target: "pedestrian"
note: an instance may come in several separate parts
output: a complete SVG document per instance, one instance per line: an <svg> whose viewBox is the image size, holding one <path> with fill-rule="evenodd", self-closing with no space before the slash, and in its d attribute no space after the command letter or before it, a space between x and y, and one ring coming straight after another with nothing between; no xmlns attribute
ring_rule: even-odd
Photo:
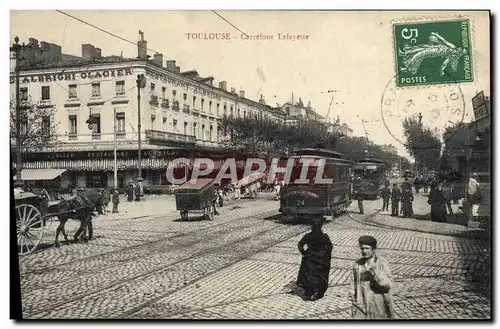
<svg viewBox="0 0 500 329"><path fill-rule="evenodd" d="M449 214L452 215L453 213L451 202L452 196L451 185L450 181L446 180L444 184L442 190L445 203L447 209Z"/></svg>
<svg viewBox="0 0 500 329"><path fill-rule="evenodd" d="M137 181L134 188L135 196L135 200L136 202L140 201L141 193L139 181Z"/></svg>
<svg viewBox="0 0 500 329"><path fill-rule="evenodd" d="M402 191L401 195L402 211L403 218L410 217L413 215L412 203L414 199L411 189L407 189L403 191Z"/></svg>
<svg viewBox="0 0 500 329"><path fill-rule="evenodd" d="M113 206L112 213L119 213L118 209L119 199L119 192L118 188L114 188L112 192L112 202Z"/></svg>
<svg viewBox="0 0 500 329"><path fill-rule="evenodd" d="M357 187L354 192L354 196L357 201L358 205L359 211L360 214L364 214L364 209L363 204L364 196L361 192L359 187Z"/></svg>
<svg viewBox="0 0 500 329"><path fill-rule="evenodd" d="M428 192L429 184L429 179L424 179L423 175L422 177L421 175L422 186L423 184L424 193L427 193Z"/></svg>
<svg viewBox="0 0 500 329"><path fill-rule="evenodd" d="M132 202L133 201L134 193L134 185L132 180L130 180L128 185L127 186L126 190L127 194L127 200L128 202Z"/></svg>
<svg viewBox="0 0 500 329"><path fill-rule="evenodd" d="M401 191L402 191L409 188L410 189L411 189L411 185L408 178L405 178L405 180L401 185Z"/></svg>
<svg viewBox="0 0 500 329"><path fill-rule="evenodd" d="M352 301L352 317L355 319L393 319L395 314L391 291L392 279L391 271L388 262L383 258L376 254L377 240L371 236L361 236L358 241L362 257L355 262L353 266L354 284L354 295Z"/></svg>
<svg viewBox="0 0 500 329"><path fill-rule="evenodd" d="M427 201L431 206L431 220L437 222L441 222L445 221L446 217L446 210L445 199L442 190L441 186L437 182L433 182L431 186L431 190Z"/></svg>
<svg viewBox="0 0 500 329"><path fill-rule="evenodd" d="M397 184L393 184L393 187L391 193L391 216L398 216L399 207L399 203L401 196L401 192L399 188L398 189Z"/></svg>
<svg viewBox="0 0 500 329"><path fill-rule="evenodd" d="M389 187L390 182L386 182L385 185L384 189L383 187L380 193L383 200L383 206L382 211L388 211L389 206L389 202L391 194L391 191Z"/></svg>
<svg viewBox="0 0 500 329"><path fill-rule="evenodd" d="M331 261L331 255L333 247L330 239L327 234L322 232L322 226L323 220L322 216L317 216L312 218L311 232L305 234L298 244L298 249L302 255L302 259L297 280L296 282L298 287L303 290L301 295L304 300L314 301L323 297L328 287ZM305 251L304 246L308 246Z"/></svg>
<svg viewBox="0 0 500 329"><path fill-rule="evenodd" d="M416 177L414 181L415 192L418 193L419 193L419 191L421 187L421 182L419 178L420 177Z"/></svg>

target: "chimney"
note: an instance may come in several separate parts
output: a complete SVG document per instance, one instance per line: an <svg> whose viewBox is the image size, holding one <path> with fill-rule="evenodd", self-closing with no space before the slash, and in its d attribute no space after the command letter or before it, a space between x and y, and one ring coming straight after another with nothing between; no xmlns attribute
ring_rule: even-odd
<svg viewBox="0 0 500 329"><path fill-rule="evenodd" d="M163 67L163 55L158 53L157 52L154 56L153 63L159 66Z"/></svg>
<svg viewBox="0 0 500 329"><path fill-rule="evenodd" d="M82 59L85 61L90 61L94 59L95 55L95 49L93 45L89 44L83 44L82 47ZM43 42L42 43L43 45Z"/></svg>
<svg viewBox="0 0 500 329"><path fill-rule="evenodd" d="M167 70L171 71L175 71L176 63L176 61L174 60L167 60L166 62L167 68L166 66Z"/></svg>
<svg viewBox="0 0 500 329"><path fill-rule="evenodd" d="M30 37L29 39L28 46L37 47L39 47L39 44L37 39L33 38Z"/></svg>
<svg viewBox="0 0 500 329"><path fill-rule="evenodd" d="M138 46L138 59L142 60L146 60L148 59L147 50L147 41L144 40L144 34L143 32L139 30L140 39L137 44Z"/></svg>
<svg viewBox="0 0 500 329"><path fill-rule="evenodd" d="M232 87L231 88L231 93L234 93L232 94L236 93L236 89Z"/></svg>
<svg viewBox="0 0 500 329"><path fill-rule="evenodd" d="M241 98L245 98L245 91L244 90L240 90L239 93L239 97Z"/></svg>
<svg viewBox="0 0 500 329"><path fill-rule="evenodd" d="M95 59L96 57L98 59L102 57L102 53L100 48L95 48Z"/></svg>
<svg viewBox="0 0 500 329"><path fill-rule="evenodd" d="M41 44L42 51L42 55L45 61L51 62L58 61L62 59L61 47L55 44L49 43L42 41Z"/></svg>
<svg viewBox="0 0 500 329"><path fill-rule="evenodd" d="M175 66L175 71L173 72L180 73L181 70L179 66Z"/></svg>
<svg viewBox="0 0 500 329"><path fill-rule="evenodd" d="M308 101L308 104L307 106L310 110L311 106L311 101Z"/></svg>
<svg viewBox="0 0 500 329"><path fill-rule="evenodd" d="M225 91L227 91L227 81L223 81L219 82L219 88Z"/></svg>
<svg viewBox="0 0 500 329"><path fill-rule="evenodd" d="M266 105L264 104L266 104L265 99L264 99L262 94L261 93L259 103L262 104Z"/></svg>

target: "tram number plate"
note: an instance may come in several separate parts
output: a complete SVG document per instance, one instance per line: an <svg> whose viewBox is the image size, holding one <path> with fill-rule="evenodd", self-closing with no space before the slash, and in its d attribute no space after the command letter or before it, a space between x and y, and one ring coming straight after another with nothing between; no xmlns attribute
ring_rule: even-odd
<svg viewBox="0 0 500 329"><path fill-rule="evenodd" d="M299 206L303 206L305 204L304 201L305 200L296 200L296 205Z"/></svg>

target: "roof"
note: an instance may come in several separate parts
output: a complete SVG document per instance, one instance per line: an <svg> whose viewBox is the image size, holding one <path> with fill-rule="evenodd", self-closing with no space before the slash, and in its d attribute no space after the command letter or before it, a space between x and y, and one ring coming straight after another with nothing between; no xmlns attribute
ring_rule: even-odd
<svg viewBox="0 0 500 329"><path fill-rule="evenodd" d="M184 184L177 188L177 190L192 189L201 189L208 185L214 181L214 179L208 178L196 178L198 179L193 179L185 183Z"/></svg>
<svg viewBox="0 0 500 329"><path fill-rule="evenodd" d="M256 181L266 176L266 174L264 173L253 173L249 175L245 177L244 177L237 182L238 185L243 186L247 185Z"/></svg>
<svg viewBox="0 0 500 329"><path fill-rule="evenodd" d="M342 154L338 152L326 149L306 148L303 149L298 149L292 152L294 156L295 155L303 156L301 155L319 156L326 157L342 159Z"/></svg>
<svg viewBox="0 0 500 329"><path fill-rule="evenodd" d="M21 180L26 181L48 180L52 180L59 176L67 170L68 169L23 169L21 172ZM15 175L14 180L16 180L17 179Z"/></svg>

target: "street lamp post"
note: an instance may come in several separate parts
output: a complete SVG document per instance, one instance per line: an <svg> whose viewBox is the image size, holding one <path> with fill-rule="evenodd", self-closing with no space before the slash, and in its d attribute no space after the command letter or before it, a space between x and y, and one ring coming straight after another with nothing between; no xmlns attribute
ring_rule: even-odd
<svg viewBox="0 0 500 329"><path fill-rule="evenodd" d="M146 83L146 79L144 75L145 74L139 74L136 81L138 90L138 94L137 98L138 102L138 174L137 181L142 182L142 175L141 156L141 89L145 87ZM142 183L141 183L140 182L141 191L142 193Z"/></svg>
<svg viewBox="0 0 500 329"><path fill-rule="evenodd" d="M20 94L20 57L21 45L19 45L19 37L16 36L14 40L15 44L10 48L15 54L15 96L16 100L15 104L16 116L16 180L15 185L19 187L22 186L23 182L21 176L22 167L21 150L21 117Z"/></svg>

